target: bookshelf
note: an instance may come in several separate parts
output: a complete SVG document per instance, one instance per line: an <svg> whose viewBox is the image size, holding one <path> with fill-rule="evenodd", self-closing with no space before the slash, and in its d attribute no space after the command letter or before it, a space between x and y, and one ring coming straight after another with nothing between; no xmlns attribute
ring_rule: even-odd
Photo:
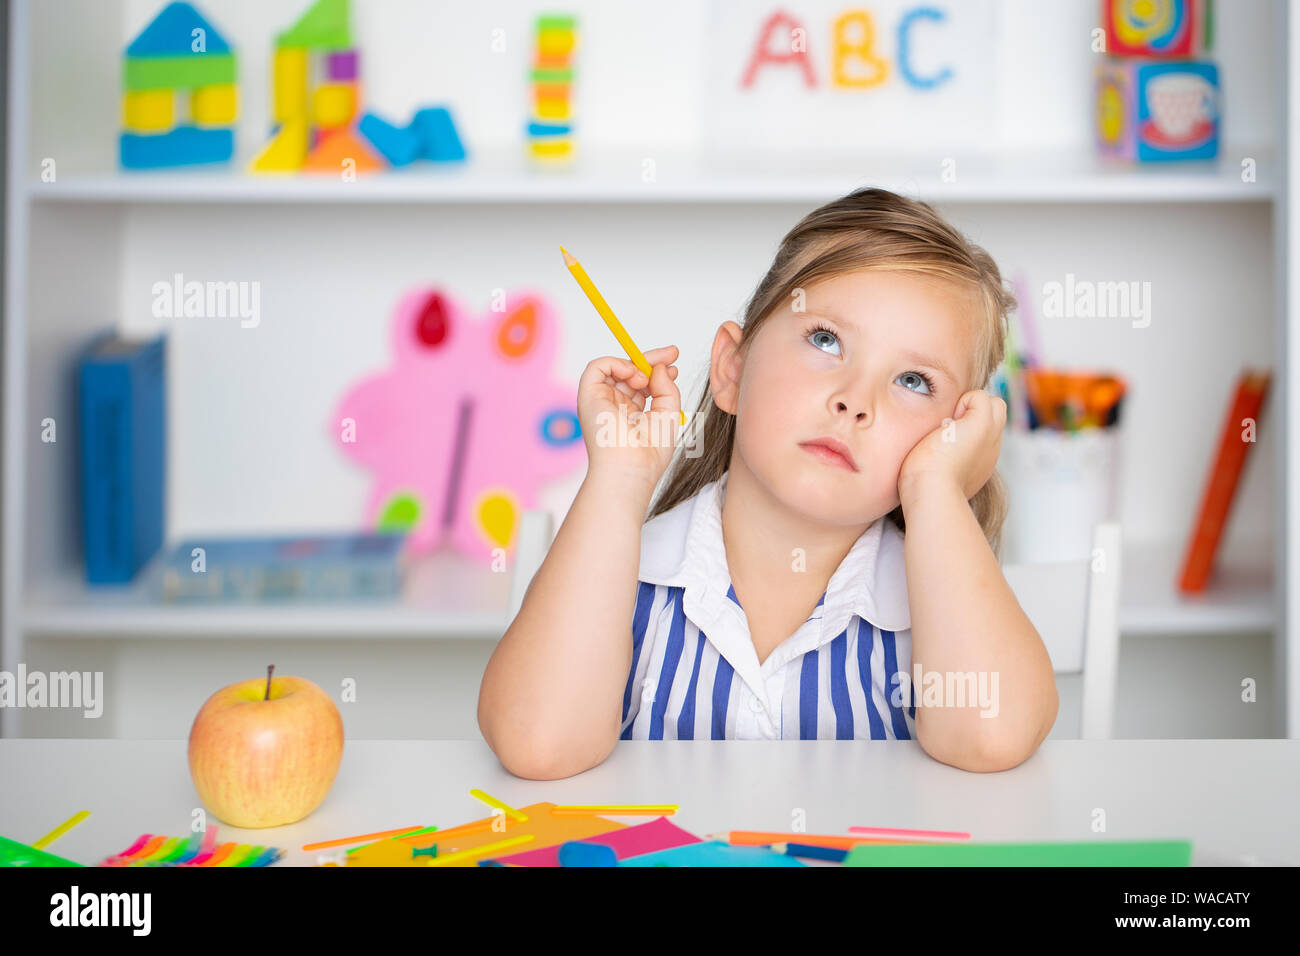
<svg viewBox="0 0 1300 956"><path fill-rule="evenodd" d="M1300 470L1300 411L1286 382L1300 311L1289 275L1300 274L1290 230L1297 220L1295 130L1283 120L1300 71L1300 28L1282 3L1258 3L1241 28L1225 24L1224 76L1241 78L1228 113L1252 119L1229 128L1220 163L1134 170L1099 163L1086 148L1028 145L962 156L956 181L942 181L935 157L881 153L864 160L786 152L761 160L702 151L681 134L655 146L656 180L641 180L643 150L623 142L585 144L574 176L538 174L509 145L485 144L466 168L413 169L347 183L311 178L250 178L240 170L261 137L253 115L238 132L240 157L231 170L123 173L113 166L118 48L152 8L138 0L64 0L77 14L61 17L28 0L10 4L4 376L1 666L66 645L147 640L166 647L269 638L337 643L364 634L401 641L443 640L491 643L507 624L508 578L439 556L416 567L401 602L376 605L191 608L154 603L149 569L134 586L111 593L85 586L78 562L73 396L66 379L70 349L108 324L148 331L148 285L175 272L266 279L268 301L283 290L270 277L293 283L293 303L251 336L215 326L179 329L169 383L177 423L169 434L168 543L196 531L343 530L357 516L366 484L327 447L317 415L342 385L386 360L383 329L397 291L414 282L444 282L467 300L500 285L542 287L568 315L585 318L584 304L558 264L557 234L584 259L611 301L643 323L662 316L663 336L691 354L706 354L714 327L736 315L783 230L814 205L863 183L885 186L931 201L1012 270L1023 263L1040 280L1066 273L1127 279L1135 261L1165 291L1162 323L1143 339L1114 326L1054 330L1057 351L1086 363L1112 363L1137 384L1125 439L1130 452L1120 508L1126 544L1120 627L1124 638L1272 632L1277 671L1288 676L1288 732L1300 733L1300 621L1286 607L1286 593L1300 593L1300 521L1288 501L1288 477ZM1214 584L1195 601L1175 594L1173 579L1210 456L1213 427L1200 442L1187 420L1218 422L1238 366L1273 361L1278 374L1259 448L1254 449ZM575 322L561 370L574 380L589 357L611 349L600 328ZM228 16L270 28L302 4L277 2L269 14L250 2ZM644 282L647 262L674 271L680 287ZM0 734L19 735L27 715L0 712ZM60 422L57 445L41 444L38 423L47 416ZM1091 18L1084 3L1057 30L1062 37ZM56 181L42 182L39 161L51 153L60 160ZM250 60L248 101L263 99L255 58ZM81 65L75 84L52 65L71 56ZM1242 181L1239 158L1256 160L1256 179ZM1014 0L1007 15L1048 16ZM1276 44L1254 63L1250 44ZM368 41L387 43L372 19ZM1198 267L1221 256L1218 275ZM503 277L495 261L515 263Z"/></svg>

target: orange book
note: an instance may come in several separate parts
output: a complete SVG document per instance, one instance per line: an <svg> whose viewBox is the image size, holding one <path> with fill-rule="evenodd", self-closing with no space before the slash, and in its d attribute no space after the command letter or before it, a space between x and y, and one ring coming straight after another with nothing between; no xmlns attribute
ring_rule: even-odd
<svg viewBox="0 0 1300 956"><path fill-rule="evenodd" d="M1243 440L1243 419L1251 419L1258 425L1260 411L1268 389L1271 373L1245 370L1239 379L1219 443L1218 451L1209 474L1197 520L1187 547L1177 587L1186 594L1203 591L1212 570L1215 556L1236 491L1248 449L1254 442Z"/></svg>

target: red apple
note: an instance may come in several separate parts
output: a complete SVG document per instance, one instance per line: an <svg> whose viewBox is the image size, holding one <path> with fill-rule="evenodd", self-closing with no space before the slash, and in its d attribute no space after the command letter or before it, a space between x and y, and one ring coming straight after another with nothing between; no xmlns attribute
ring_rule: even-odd
<svg viewBox="0 0 1300 956"><path fill-rule="evenodd" d="M342 758L343 728L340 713L332 699L316 684L300 677L284 676L272 679L269 667L267 677L241 681L218 690L205 703L194 720L189 737L188 758L193 782L203 804L225 824L243 828L263 828L293 823L309 815L330 791Z"/></svg>

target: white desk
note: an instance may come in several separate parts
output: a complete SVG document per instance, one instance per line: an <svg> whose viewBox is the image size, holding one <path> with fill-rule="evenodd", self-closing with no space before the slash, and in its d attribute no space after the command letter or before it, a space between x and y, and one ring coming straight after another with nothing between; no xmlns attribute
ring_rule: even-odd
<svg viewBox="0 0 1300 956"><path fill-rule="evenodd" d="M678 803L673 822L700 836L730 829L789 831L797 808L804 810L807 832L838 833L853 825L965 830L980 841L1190 838L1194 865L1300 864L1300 740L1187 740L1047 741L1032 758L1010 771L991 774L966 773L936 762L912 742L819 741L621 742L607 761L584 774L558 781L528 781L510 775L482 741L349 741L332 791L318 810L296 825L264 830L218 829L218 839L278 846L290 851L279 864L311 865L319 854L302 852L303 843L408 826L435 825L445 829L492 813L467 792L476 786L516 807L534 803ZM80 809L92 814L48 850L89 865L126 848L142 833L188 836L198 799L190 781L184 740L0 739L0 836L31 843ZM1106 833L1095 835L1091 829L1095 808L1106 813ZM650 818L619 817L631 825Z"/></svg>

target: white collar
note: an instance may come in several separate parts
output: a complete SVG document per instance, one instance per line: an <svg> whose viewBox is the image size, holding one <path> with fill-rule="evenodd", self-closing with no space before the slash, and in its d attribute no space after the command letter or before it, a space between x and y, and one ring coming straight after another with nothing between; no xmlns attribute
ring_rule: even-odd
<svg viewBox="0 0 1300 956"><path fill-rule="evenodd" d="M643 524L638 580L670 586L682 586L696 593L696 603L716 609L724 602L732 603L727 594L730 582L722 533L721 506L729 473L703 486L697 494ZM823 633L832 637L842 632L853 613L879 628L896 632L910 629L910 614L905 575L903 534L885 514L874 522L861 534L828 582L823 607Z"/></svg>

